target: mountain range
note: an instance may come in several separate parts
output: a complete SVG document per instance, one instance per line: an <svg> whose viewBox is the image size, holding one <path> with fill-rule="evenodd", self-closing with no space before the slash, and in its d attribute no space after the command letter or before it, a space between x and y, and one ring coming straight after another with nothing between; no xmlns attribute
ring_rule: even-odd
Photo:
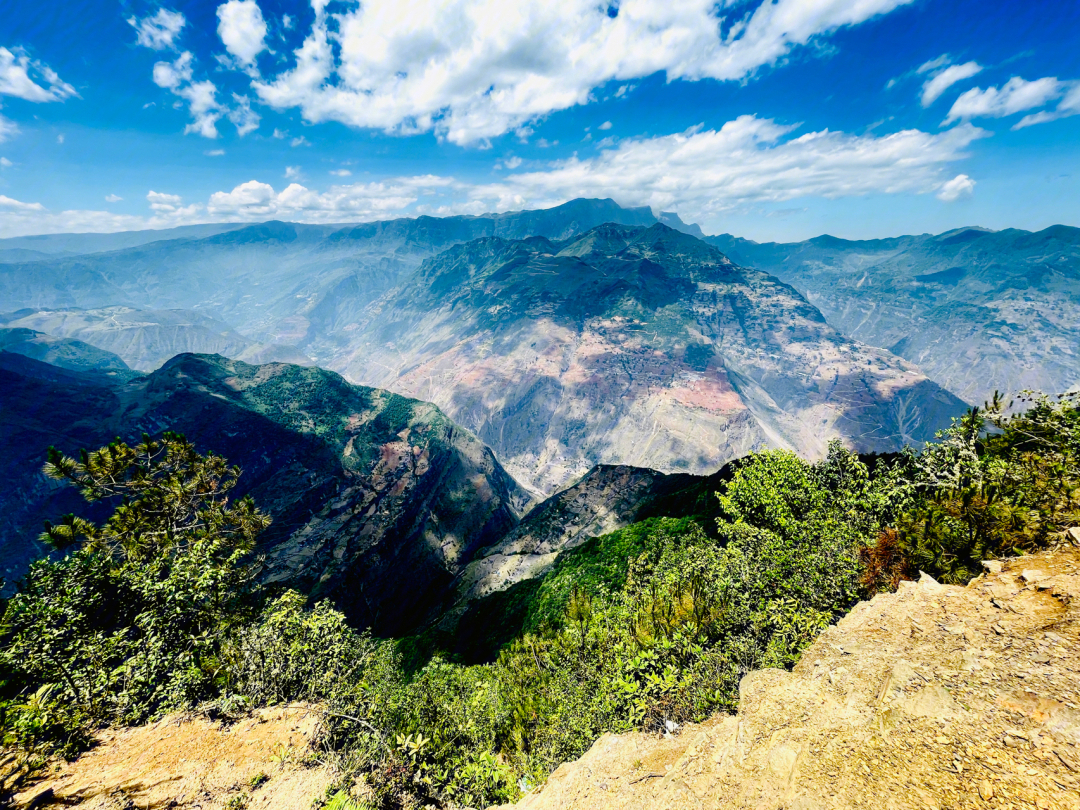
<svg viewBox="0 0 1080 810"><path fill-rule="evenodd" d="M981 228L964 228L944 233L852 242L825 236L798 243L757 243L727 235L706 238L735 261L770 272L801 291L835 327L857 340L884 348L918 365L927 375L965 401L980 404L997 390L1012 396L1026 388L1059 394L1080 381L1080 228L1057 225L1035 233L1016 229L993 231Z"/></svg>
<svg viewBox="0 0 1080 810"><path fill-rule="evenodd" d="M405 219L359 225L234 224L126 234L79 234L0 240L0 562L9 583L46 550L35 541L42 520L70 511L103 515L39 473L46 446L71 452L170 428L243 467L242 487L275 518L260 547L263 578L334 599L354 623L393 636L441 620L448 633L472 605L543 573L562 551L646 516L700 514L733 460L753 450L781 446L817 458L834 437L863 452L888 451L926 440L966 407L997 389L1065 390L1080 378L1076 341L1080 230L1060 226L1038 233L976 229L862 242L823 237L796 244L760 244L727 235L709 237L672 215L620 207L609 200L578 200L553 209L471 217Z"/></svg>

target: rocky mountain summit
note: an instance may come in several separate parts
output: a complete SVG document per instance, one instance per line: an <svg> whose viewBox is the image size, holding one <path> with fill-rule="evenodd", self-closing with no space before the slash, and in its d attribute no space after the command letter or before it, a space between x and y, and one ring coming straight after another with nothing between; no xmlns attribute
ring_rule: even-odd
<svg viewBox="0 0 1080 810"><path fill-rule="evenodd" d="M721 716L663 737L641 733L602 736L582 759L560 766L543 787L513 805L520 810L616 810L702 807L819 810L861 807L914 808L1029 808L1075 810L1080 805L1080 553L1074 547L988 564L988 573L965 587L939 585L928 576L860 605L822 635L804 653L792 672L769 668L749 673L741 681L738 715Z"/></svg>
<svg viewBox="0 0 1080 810"><path fill-rule="evenodd" d="M737 266L713 246L657 223L647 228L606 224L566 240L485 238L443 251L339 330L347 334L330 364L353 379L431 401L486 442L521 483L537 492L548 494L598 464L629 464L669 472L711 473L727 461L762 447L784 447L818 458L831 438L838 437L861 450L882 452L927 439L963 408L963 403L926 378L918 369L884 351L855 343L829 326L819 312L792 288L765 273ZM314 352L320 356L335 352L329 345Z"/></svg>
<svg viewBox="0 0 1080 810"><path fill-rule="evenodd" d="M836 328L858 341L885 348L917 364L928 376L967 402L981 403L998 390L1014 395L1025 387L1057 394L1080 382L1080 356L1077 326L1080 321L1080 229L1059 225L1034 233L1017 229L994 231L981 228L964 228L940 234L852 242L827 236L793 244L760 244L727 235L706 238L736 261L773 273L805 294Z"/></svg>
<svg viewBox="0 0 1080 810"><path fill-rule="evenodd" d="M180 355L154 373L121 383L103 374L68 371L15 354L0 351L0 497L6 506L0 521L0 561L10 582L44 550L35 540L43 521L71 511L101 516L68 489L62 489L39 472L50 444L68 453L105 444L117 436L129 439L166 430L181 432L201 448L218 453L243 469L238 494L249 494L275 521L260 539L264 580L285 582L317 597L329 597L357 624L388 634L404 631L424 619L477 549L490 545L516 524L529 499L485 446L433 406L383 391L351 385L333 372L283 364L255 366L217 356Z"/></svg>

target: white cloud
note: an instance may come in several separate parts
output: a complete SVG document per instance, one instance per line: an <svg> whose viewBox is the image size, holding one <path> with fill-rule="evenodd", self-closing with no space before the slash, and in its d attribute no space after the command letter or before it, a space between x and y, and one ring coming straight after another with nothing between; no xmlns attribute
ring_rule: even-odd
<svg viewBox="0 0 1080 810"><path fill-rule="evenodd" d="M65 142L65 138L64 134L60 133L62 134L58 134L56 140L58 144L62 144Z"/></svg>
<svg viewBox="0 0 1080 810"><path fill-rule="evenodd" d="M347 177L351 176L351 172L347 169L338 169L336 170L330 170L328 174L334 175L340 177Z"/></svg>
<svg viewBox="0 0 1080 810"><path fill-rule="evenodd" d="M293 182L279 193L272 186L253 180L237 186L230 192L215 192L209 199L207 211L210 216L230 220L258 220L272 217L307 222L329 222L362 221L400 216L427 191L455 186L453 179L429 175L425 176L395 178L387 181L336 186L321 194Z"/></svg>
<svg viewBox="0 0 1080 810"><path fill-rule="evenodd" d="M325 0L315 0L315 22L295 55L295 67L252 85L262 101L278 109L298 108L309 122L332 120L406 135L430 130L459 145L478 142L515 130L543 115L592 101L594 89L610 81L628 81L664 71L668 79L742 80L789 57L797 49L841 27L855 25L906 4L911 0L765 0L751 13L744 13L745 3L718 3L713 0L622 0L611 18L606 4L589 0L518 0L510 10L503 0L370 0L337 14L328 14Z"/></svg>
<svg viewBox="0 0 1080 810"><path fill-rule="evenodd" d="M146 196L152 210L160 212L173 212L179 209L182 203L182 196L158 192L150 190Z"/></svg>
<svg viewBox="0 0 1080 810"><path fill-rule="evenodd" d="M720 224L725 213L759 204L813 197L833 198L871 194L938 194L941 199L959 199L975 185L965 174L949 179L952 164L965 158L971 142L990 134L967 122L935 134L910 129L887 135L853 135L825 130L795 136L794 128L752 116L743 116L714 131L696 127L677 134L626 140L585 160L578 157L549 162L540 169L508 174L496 182L478 185L440 176L393 177L371 182L335 185L321 192L293 182L281 191L256 179L211 195L206 203L185 204L180 196L152 191L146 196L152 213L150 217L124 218L101 211L50 212L39 206L0 217L0 235L89 230L117 230L220 221L258 221L273 218L315 223L366 221L422 214L443 215L544 207L578 197L611 197L623 205L647 205L656 210L676 211L684 218L709 228Z"/></svg>
<svg viewBox="0 0 1080 810"><path fill-rule="evenodd" d="M1043 111L1025 116L1011 128L1015 130L1040 123L1044 123L1075 115L1080 114L1080 82L1072 82L1068 91L1059 103L1054 111Z"/></svg>
<svg viewBox="0 0 1080 810"><path fill-rule="evenodd" d="M214 149L212 150L208 150L204 152L204 155L214 157L220 156L224 156L227 152L223 149Z"/></svg>
<svg viewBox="0 0 1080 810"><path fill-rule="evenodd" d="M115 194L110 194L105 197L106 202L113 203L117 202L122 201L123 198Z"/></svg>
<svg viewBox="0 0 1080 810"><path fill-rule="evenodd" d="M299 166L287 166L284 175L285 179L299 179L301 175L300 168Z"/></svg>
<svg viewBox="0 0 1080 810"><path fill-rule="evenodd" d="M0 95L12 96L36 103L62 101L70 97L78 95L73 86L61 80L55 71L39 61L32 60L24 53L18 50L14 52L4 47L0 47ZM35 78L42 84L35 82Z"/></svg>
<svg viewBox="0 0 1080 810"><path fill-rule="evenodd" d="M306 146L310 146L311 142L307 140L305 136L299 136L293 138L289 144L293 147Z"/></svg>
<svg viewBox="0 0 1080 810"><path fill-rule="evenodd" d="M960 65L952 65L937 72L923 84L921 99L922 107L928 107L935 101L950 87L959 82L974 76L984 69L975 61L970 61Z"/></svg>
<svg viewBox="0 0 1080 810"><path fill-rule="evenodd" d="M0 194L0 208L19 211L43 211L46 209L39 203L25 203Z"/></svg>
<svg viewBox="0 0 1080 810"><path fill-rule="evenodd" d="M611 121L606 121L601 124L598 127L599 130L610 130L613 126Z"/></svg>
<svg viewBox="0 0 1080 810"><path fill-rule="evenodd" d="M963 93L952 105L944 124L960 119L968 119L978 117L1003 117L1043 106L1062 95L1068 85L1051 76L1028 82L1020 77L1013 77L1000 88L990 87L986 89L974 88Z"/></svg>
<svg viewBox="0 0 1080 810"><path fill-rule="evenodd" d="M960 174L952 179L942 184L936 196L940 200L947 202L953 202L961 198L970 196L973 192L976 182L966 174Z"/></svg>
<svg viewBox="0 0 1080 810"><path fill-rule="evenodd" d="M286 14L282 16L281 24L283 28L287 30L292 30L295 20L291 15Z"/></svg>
<svg viewBox="0 0 1080 810"><path fill-rule="evenodd" d="M14 164L10 160L5 157L0 157L0 167L7 168L12 166Z"/></svg>
<svg viewBox="0 0 1080 810"><path fill-rule="evenodd" d="M182 13L170 11L164 8L160 8L155 15L141 19L134 17L128 18L127 22L137 30L137 44L156 50L163 50L173 47L176 38L186 23L186 19Z"/></svg>
<svg viewBox="0 0 1080 810"><path fill-rule="evenodd" d="M168 90L187 102L193 122L184 129L185 134L194 132L204 137L213 139L218 137L216 122L221 118L223 111L216 99L216 86L208 80L193 82L193 58L190 52L184 51L171 63L162 61L155 64L153 70L153 80L158 86Z"/></svg>
<svg viewBox="0 0 1080 810"><path fill-rule="evenodd" d="M917 68L916 73L921 74L933 71L947 66L952 63L952 57L948 54L942 54L942 55L924 63Z"/></svg>
<svg viewBox="0 0 1080 810"><path fill-rule="evenodd" d="M624 205L648 205L657 210L677 210L684 217L706 222L720 213L749 203L782 201L811 196L831 198L876 193L928 193L939 189L943 168L967 156L964 150L975 140L990 134L967 123L938 134L907 130L880 137L869 135L856 136L825 130L786 140L792 129L754 116L743 116L714 131L695 128L673 135L626 140L590 159L573 158L555 162L546 170L511 175L500 182L470 189L469 196L499 210L545 205L576 197L611 197Z"/></svg>
<svg viewBox="0 0 1080 810"><path fill-rule="evenodd" d="M272 133L272 137L276 139L284 139L288 137L288 132L275 128Z"/></svg>
<svg viewBox="0 0 1080 810"><path fill-rule="evenodd" d="M256 0L229 0L218 7L217 14L219 21L217 31L227 51L244 66L254 67L257 55L265 49L264 41L267 33L267 26Z"/></svg>
<svg viewBox="0 0 1080 810"><path fill-rule="evenodd" d="M236 127L238 133L241 137L257 129L261 120L259 115L250 108L250 101L247 97L233 93L233 99L236 105L228 114L228 118Z"/></svg>

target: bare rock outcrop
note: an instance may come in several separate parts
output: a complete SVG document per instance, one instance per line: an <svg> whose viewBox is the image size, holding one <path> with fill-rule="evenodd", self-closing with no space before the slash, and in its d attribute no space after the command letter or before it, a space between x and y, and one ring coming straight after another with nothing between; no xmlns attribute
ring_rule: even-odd
<svg viewBox="0 0 1080 810"><path fill-rule="evenodd" d="M772 669L748 673L741 682L739 714L714 719L667 739L639 733L603 736L581 760L561 766L541 789L518 802L517 810L739 808L822 810L834 808L1080 808L1080 550L1068 549L988 565L987 573L965 587L940 585L928 576L860 605L812 644L792 672Z"/></svg>

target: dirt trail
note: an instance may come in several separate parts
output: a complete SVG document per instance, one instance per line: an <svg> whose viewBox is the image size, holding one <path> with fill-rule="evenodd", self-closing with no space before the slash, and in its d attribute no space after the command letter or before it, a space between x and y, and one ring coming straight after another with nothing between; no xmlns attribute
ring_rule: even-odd
<svg viewBox="0 0 1080 810"><path fill-rule="evenodd" d="M306 767L303 761L317 724L317 715L309 709L293 707L261 710L235 724L224 724L197 717L170 716L148 726L103 731L96 747L37 782L15 798L16 806L41 808L66 806L89 810L141 810L145 808L171 808L187 810L233 807L249 810L307 810L314 798L322 796L332 777L325 767Z"/></svg>
<svg viewBox="0 0 1080 810"><path fill-rule="evenodd" d="M559 767L543 788L519 801L515 810L687 810L704 807L809 810L840 808L1032 808L1080 808L1080 549L1066 549L988 565L987 573L965 587L939 585L928 577L860 605L810 646L793 672L766 670L749 673L740 684L740 713L686 728L673 740L637 733L602 737L582 759Z"/></svg>

